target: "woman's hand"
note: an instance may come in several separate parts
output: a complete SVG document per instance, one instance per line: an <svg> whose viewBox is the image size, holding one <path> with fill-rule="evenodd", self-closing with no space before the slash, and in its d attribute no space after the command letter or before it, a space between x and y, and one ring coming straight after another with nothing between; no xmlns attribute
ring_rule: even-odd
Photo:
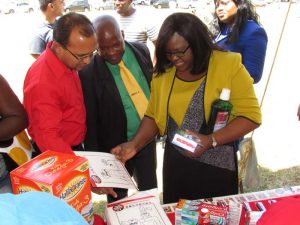
<svg viewBox="0 0 300 225"><path fill-rule="evenodd" d="M134 142L128 142L121 144L117 146L111 150L111 153L114 154L117 159L124 163L128 160L132 158L137 154L138 150L133 143Z"/></svg>
<svg viewBox="0 0 300 225"><path fill-rule="evenodd" d="M199 158L204 152L212 147L212 140L210 136L208 135L199 134L199 133L188 130L185 130L186 133L193 136L195 140L198 140L195 142L198 142L198 145L194 152L187 151L183 154L185 154L185 156L192 158Z"/></svg>
<svg viewBox="0 0 300 225"><path fill-rule="evenodd" d="M101 195L104 194L108 194L114 197L115 198L117 198L118 197L116 192L112 189L114 188L108 187L92 187L91 185L91 189L93 193Z"/></svg>

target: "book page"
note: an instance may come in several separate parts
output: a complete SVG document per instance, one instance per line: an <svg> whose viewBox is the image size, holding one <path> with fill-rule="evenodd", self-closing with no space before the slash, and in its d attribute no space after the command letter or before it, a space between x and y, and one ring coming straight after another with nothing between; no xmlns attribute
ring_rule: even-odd
<svg viewBox="0 0 300 225"><path fill-rule="evenodd" d="M74 151L77 156L85 157L89 161L91 182L94 187L111 187L118 188L133 189L138 190L134 182L126 169L122 163L118 160L117 160L113 154L101 152L78 151Z"/></svg>
<svg viewBox="0 0 300 225"><path fill-rule="evenodd" d="M171 225L170 221L164 212L161 206L157 197L153 196L145 196L145 197L129 199L125 198L123 201L119 201L115 203L108 204L105 213L107 220L107 225L129 225L133 224L138 225Z"/></svg>

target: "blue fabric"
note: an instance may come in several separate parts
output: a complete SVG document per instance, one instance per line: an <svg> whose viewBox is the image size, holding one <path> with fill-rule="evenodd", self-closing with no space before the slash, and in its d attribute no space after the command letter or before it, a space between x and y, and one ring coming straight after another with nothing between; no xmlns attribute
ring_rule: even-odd
<svg viewBox="0 0 300 225"><path fill-rule="evenodd" d="M240 34L239 38L236 42L231 44L227 43L228 27L226 26L221 30L221 34L222 34L221 38L215 40L217 45L229 51L234 52L240 53L242 56L242 62L246 68L253 79L254 79L254 83L258 83L262 76L265 59L268 40L267 35L264 29L253 20L248 20L244 26Z"/></svg>
<svg viewBox="0 0 300 225"><path fill-rule="evenodd" d="M62 200L47 193L43 192L28 192L19 195L7 194L0 194L0 225L89 225L80 214L74 209Z"/></svg>

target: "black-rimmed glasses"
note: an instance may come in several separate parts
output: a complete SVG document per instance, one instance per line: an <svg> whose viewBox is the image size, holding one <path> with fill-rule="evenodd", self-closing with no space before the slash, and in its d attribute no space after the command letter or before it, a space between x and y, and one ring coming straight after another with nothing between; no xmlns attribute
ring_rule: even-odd
<svg viewBox="0 0 300 225"><path fill-rule="evenodd" d="M168 58L171 58L173 56L180 57L180 58L185 56L185 54L190 47L190 45L189 45L182 51L168 52L165 53Z"/></svg>
<svg viewBox="0 0 300 225"><path fill-rule="evenodd" d="M65 50L66 50L77 60L81 62L86 59L89 58L91 58L96 55L99 54L99 50L97 49L93 52L89 54L83 55L80 56L75 54L72 52L66 47L62 46Z"/></svg>

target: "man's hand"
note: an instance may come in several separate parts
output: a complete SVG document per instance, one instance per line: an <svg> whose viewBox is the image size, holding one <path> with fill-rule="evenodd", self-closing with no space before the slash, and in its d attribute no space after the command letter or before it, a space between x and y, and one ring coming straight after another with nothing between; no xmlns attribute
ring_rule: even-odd
<svg viewBox="0 0 300 225"><path fill-rule="evenodd" d="M117 146L111 150L111 153L114 154L117 159L124 163L128 160L132 158L136 155L138 151L133 142L127 142L122 144L121 144Z"/></svg>
<svg viewBox="0 0 300 225"><path fill-rule="evenodd" d="M96 194L102 195L103 194L107 194L113 196L115 198L117 198L117 193L112 189L114 188L108 187L91 187L92 192Z"/></svg>

